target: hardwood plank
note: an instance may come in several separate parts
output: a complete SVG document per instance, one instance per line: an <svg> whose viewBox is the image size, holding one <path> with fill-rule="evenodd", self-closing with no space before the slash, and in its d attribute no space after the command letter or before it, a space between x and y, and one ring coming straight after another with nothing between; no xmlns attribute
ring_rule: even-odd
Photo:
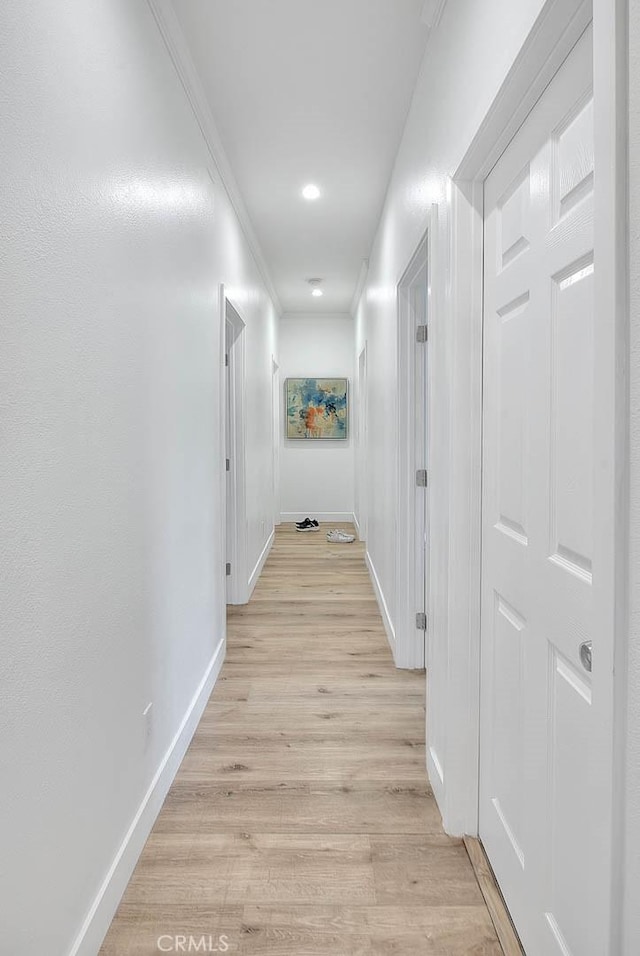
<svg viewBox="0 0 640 956"><path fill-rule="evenodd" d="M226 938L227 952L250 956L317 956L330 952L342 956L417 956L500 956L501 946L463 843L445 836L425 770L425 674L395 670L364 560L363 545L330 545L322 534L302 535L282 526L249 606L228 609L228 654L218 683L136 868L101 951L102 956L157 956L160 935Z"/></svg>
<svg viewBox="0 0 640 956"><path fill-rule="evenodd" d="M462 841L452 839L441 833L423 835L419 834L403 835L395 834L371 835L372 859L376 891L376 902L382 905L391 904L419 904L426 907L452 905L460 906L481 905L482 898Z"/></svg>
<svg viewBox="0 0 640 956"><path fill-rule="evenodd" d="M247 905L244 909L240 946L240 953L261 956L305 956L335 953L341 956L457 956L500 956L501 950L486 908L479 906L365 906L322 906L286 907L274 905Z"/></svg>
<svg viewBox="0 0 640 956"><path fill-rule="evenodd" d="M315 664L286 665L276 670L273 666L261 665L260 676L252 679L248 699L276 701L284 698L312 696L327 703L327 698L341 698L348 697L362 701L364 697L372 704L384 698L389 703L399 696L404 700L413 695L418 704L424 706L424 674L420 685L414 680L406 680L399 693L398 681L389 674L392 664L381 667L369 663L365 668L360 661L356 663L343 660L339 672L325 663ZM253 666L249 664L228 664L228 678L246 682Z"/></svg>
<svg viewBox="0 0 640 956"><path fill-rule="evenodd" d="M418 739L406 735L393 739L377 739L361 735L357 741L346 742L339 737L289 735L284 733L266 740L263 736L233 735L215 738L215 751L200 741L188 751L181 768L181 779L186 785L196 784L204 778L213 784L233 778L249 781L262 781L276 778L282 781L301 779L327 781L335 779L346 782L356 780L365 774L371 780L387 781L389 777L422 782L425 776L425 745Z"/></svg>
<svg viewBox="0 0 640 956"><path fill-rule="evenodd" d="M213 784L203 781L197 786L177 781L155 826L163 833L176 828L188 833L190 813L196 817L199 831L231 831L246 830L250 832L386 833L442 832L441 818L427 781L360 781L348 783L333 779L328 785L321 782L312 785L305 781L243 783L232 779L227 783Z"/></svg>
<svg viewBox="0 0 640 956"><path fill-rule="evenodd" d="M220 944L221 939L229 949L223 950L231 954L240 952L243 922L243 906L197 904L192 906L184 903L138 904L130 903L125 900L120 906L118 912L100 952L100 956L158 956L162 951L158 944L166 949L177 936L192 937L198 942L205 935L207 948L211 937L212 947Z"/></svg>
<svg viewBox="0 0 640 956"><path fill-rule="evenodd" d="M374 904L376 897L369 840L366 835L269 834L201 833L192 843L187 858L176 867L168 843L163 844L163 853L154 855L137 868L128 890L128 903L138 905L183 902L191 904L226 905L279 901L284 904L303 904L311 902L338 903L347 897L355 904Z"/></svg>
<svg viewBox="0 0 640 956"><path fill-rule="evenodd" d="M306 697L300 697L286 701L242 700L229 699L212 701L203 715L193 747L210 746L210 738L218 735L221 721L227 722L230 726L241 726L248 735L268 737L281 734L291 734L292 723L297 735L348 735L353 738L362 734L371 736L375 739L394 738L403 733L409 733L411 739L421 739L425 720L424 709L414 698L396 702L391 699L377 702L377 706L368 706L358 698L341 698L337 700L328 700Z"/></svg>

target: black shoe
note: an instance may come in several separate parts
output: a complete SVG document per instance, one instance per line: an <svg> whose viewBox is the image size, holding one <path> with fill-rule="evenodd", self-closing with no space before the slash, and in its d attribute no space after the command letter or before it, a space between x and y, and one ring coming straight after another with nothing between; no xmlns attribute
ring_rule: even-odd
<svg viewBox="0 0 640 956"><path fill-rule="evenodd" d="M296 531L301 532L310 532L319 531L319 522L314 519L307 518L304 522L298 523L296 525Z"/></svg>

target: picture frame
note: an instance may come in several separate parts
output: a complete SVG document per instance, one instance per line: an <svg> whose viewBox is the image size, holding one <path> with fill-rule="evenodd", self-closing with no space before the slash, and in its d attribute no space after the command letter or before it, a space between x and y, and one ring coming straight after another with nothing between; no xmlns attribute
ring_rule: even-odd
<svg viewBox="0 0 640 956"><path fill-rule="evenodd" d="M285 382L285 439L290 440L317 441L345 441L349 434L349 379L342 377L288 377Z"/></svg>

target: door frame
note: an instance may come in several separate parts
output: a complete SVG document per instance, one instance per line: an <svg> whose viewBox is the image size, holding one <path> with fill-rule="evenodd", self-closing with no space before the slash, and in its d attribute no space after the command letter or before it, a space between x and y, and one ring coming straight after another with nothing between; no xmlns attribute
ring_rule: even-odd
<svg viewBox="0 0 640 956"><path fill-rule="evenodd" d="M366 542L368 517L367 513L368 491L367 463L366 458L368 423L367 383L367 345L366 340L357 356L357 395L356 418L356 479L355 522L358 538L362 542Z"/></svg>
<svg viewBox="0 0 640 956"><path fill-rule="evenodd" d="M597 549L614 573L603 576L594 592L598 628L614 633L612 657L593 663L594 702L598 702L596 751L611 754L611 764L600 768L592 786L604 788L605 819L595 820L590 839L601 862L601 887L610 909L600 946L602 952L619 952L621 867L623 856L623 829L613 821L620 819L624 772L624 714L627 638L626 624L628 499L626 494L628 459L627 345L628 341L626 203L626 6L623 0L548 0L451 181L451 286L448 294L452 327L450 445L450 550L448 652L445 713L439 718L446 730L442 810L445 828L452 834L478 834L479 759L482 448L483 268L483 182L591 20L594 24L594 84L596 192L595 213L596 256L595 293L596 315L610 315L610 325L598 324L595 347L608 368L615 367L621 371L595 426L611 453L597 472L596 487L603 500L614 502L608 520L595 529ZM606 424L613 413L616 426L612 433Z"/></svg>
<svg viewBox="0 0 640 956"><path fill-rule="evenodd" d="M222 369L221 373L223 398L221 404L223 436L226 428L226 396L225 379L226 325L231 325L234 337L229 350L229 365L231 404L229 419L231 429L230 442L230 487L231 509L230 521L227 523L226 467L225 463L226 453L222 458L223 513L225 517L225 541L227 527L230 527L230 539L225 549L223 568L228 560L231 564L231 573L225 576L227 604L238 605L247 604L249 597L247 544L245 434L245 323L236 307L221 286Z"/></svg>
<svg viewBox="0 0 640 956"><path fill-rule="evenodd" d="M271 357L272 369L272 438L273 470L273 520L274 526L281 525L280 477L281 409L280 390L280 367L273 353Z"/></svg>
<svg viewBox="0 0 640 956"><path fill-rule="evenodd" d="M433 271L433 241L437 220L437 207L432 205L427 229L397 286L398 339L397 344L397 393L398 467L396 580L397 594L394 658L397 668L420 669L425 667L425 632L416 628L416 613L424 611L430 621L430 582L427 571L430 564L428 554L420 561L416 545L416 470L427 467L431 458L429 418L431 379L428 372L429 341L421 345L416 342L417 317L414 313L410 295L412 288L423 280L426 287L426 306L429 335L435 334L430 277ZM418 407L425 405L423 412L427 438L425 443L424 460L418 460L414 440ZM423 377L416 374L415 354L417 349L427 349ZM430 489L426 487L425 521L428 529ZM419 565L423 564L424 582L420 594L418 585Z"/></svg>

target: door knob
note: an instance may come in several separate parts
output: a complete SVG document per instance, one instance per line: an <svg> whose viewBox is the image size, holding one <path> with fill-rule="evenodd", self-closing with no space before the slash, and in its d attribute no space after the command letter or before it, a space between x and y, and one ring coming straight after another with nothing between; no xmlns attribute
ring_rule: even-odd
<svg viewBox="0 0 640 956"><path fill-rule="evenodd" d="M592 669L592 641L588 641L580 644L579 651L580 660L585 670L591 673Z"/></svg>

